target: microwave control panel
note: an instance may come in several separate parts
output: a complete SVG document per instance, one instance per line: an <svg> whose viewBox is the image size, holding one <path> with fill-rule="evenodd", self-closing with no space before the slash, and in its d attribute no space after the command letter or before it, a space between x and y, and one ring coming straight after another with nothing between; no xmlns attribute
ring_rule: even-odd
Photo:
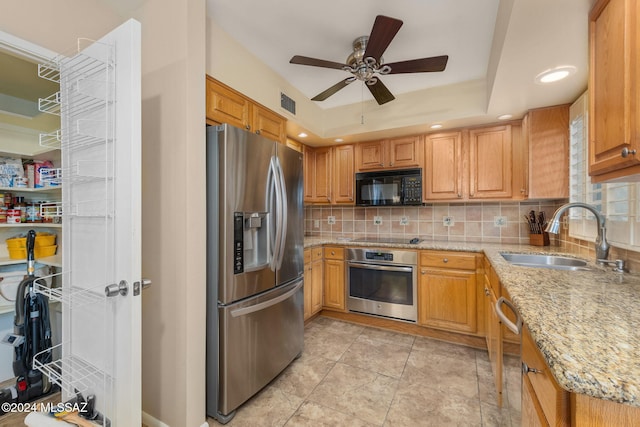
<svg viewBox="0 0 640 427"><path fill-rule="evenodd" d="M422 199L422 191L421 178L418 176L411 176L409 177L404 177L403 181L404 203L421 203Z"/></svg>

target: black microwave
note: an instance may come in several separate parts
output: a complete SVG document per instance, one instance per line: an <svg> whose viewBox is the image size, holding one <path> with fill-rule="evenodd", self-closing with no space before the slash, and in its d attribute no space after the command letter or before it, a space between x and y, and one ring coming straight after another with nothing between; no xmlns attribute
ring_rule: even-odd
<svg viewBox="0 0 640 427"><path fill-rule="evenodd" d="M406 170L382 171L373 172L359 173L355 174L356 205L361 206L395 206L418 205L422 205L422 182L421 169L410 169Z"/></svg>

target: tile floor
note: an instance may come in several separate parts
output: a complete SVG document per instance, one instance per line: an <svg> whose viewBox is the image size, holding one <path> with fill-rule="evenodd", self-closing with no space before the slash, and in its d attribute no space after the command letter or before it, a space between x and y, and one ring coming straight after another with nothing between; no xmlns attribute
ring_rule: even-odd
<svg viewBox="0 0 640 427"><path fill-rule="evenodd" d="M492 374L487 352L431 339L362 326L319 316L306 326L304 339L305 347L302 355L268 386L241 407L227 426L350 426L408 426L520 426L520 378L519 362L516 357L507 357L504 401L502 409L496 406ZM220 425L214 420L208 419L210 426Z"/></svg>

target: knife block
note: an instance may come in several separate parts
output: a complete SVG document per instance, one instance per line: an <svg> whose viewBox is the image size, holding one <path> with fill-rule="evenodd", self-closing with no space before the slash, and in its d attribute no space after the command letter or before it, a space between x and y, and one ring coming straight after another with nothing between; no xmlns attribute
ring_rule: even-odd
<svg viewBox="0 0 640 427"><path fill-rule="evenodd" d="M530 245L537 246L546 246L550 245L550 241L548 232L544 232L541 234L530 234Z"/></svg>

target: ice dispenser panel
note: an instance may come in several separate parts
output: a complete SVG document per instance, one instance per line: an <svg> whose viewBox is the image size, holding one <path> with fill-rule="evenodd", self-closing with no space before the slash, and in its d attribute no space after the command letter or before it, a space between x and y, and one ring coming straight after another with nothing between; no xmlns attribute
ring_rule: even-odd
<svg viewBox="0 0 640 427"><path fill-rule="evenodd" d="M234 273L237 274L256 269L261 268L268 265L268 237L267 214L254 212L250 213L242 212L236 212L234 215Z"/></svg>

